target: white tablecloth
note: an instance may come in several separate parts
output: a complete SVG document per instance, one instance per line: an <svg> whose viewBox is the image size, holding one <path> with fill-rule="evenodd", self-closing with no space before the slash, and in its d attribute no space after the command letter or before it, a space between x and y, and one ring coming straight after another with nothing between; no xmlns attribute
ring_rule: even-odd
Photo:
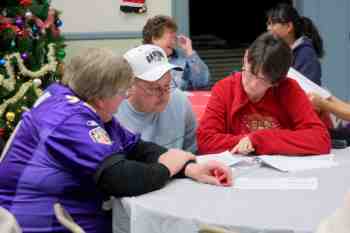
<svg viewBox="0 0 350 233"><path fill-rule="evenodd" d="M318 188L314 190L243 190L232 187L220 187L196 183L188 179L180 179L172 181L163 189L136 197L119 199L115 200L113 205L113 223L114 233L128 232L135 233L197 233L201 223L218 225L237 230L241 233L252 233L271 232L288 233L292 232L299 233L309 233L315 230L321 219L331 214L335 209L343 204L343 198L346 192L350 187L350 148L340 150L333 150L336 161L340 162L338 167L311 170L294 173L282 173L267 167L256 168L245 174L246 177L318 177Z"/></svg>

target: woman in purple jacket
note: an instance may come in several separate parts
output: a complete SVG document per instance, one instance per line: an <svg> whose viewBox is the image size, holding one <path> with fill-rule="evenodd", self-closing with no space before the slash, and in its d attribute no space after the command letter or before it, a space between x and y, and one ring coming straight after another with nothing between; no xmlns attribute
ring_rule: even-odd
<svg viewBox="0 0 350 233"><path fill-rule="evenodd" d="M65 68L62 84L57 83L50 86L32 109L22 115L22 119L13 136L13 140L5 151L5 155L0 164L0 205L13 213L25 233L43 233L66 232L56 219L53 210L53 205L58 202L64 206L80 226L88 233L105 233L112 232L111 215L101 209L103 201L111 196L120 197L140 195L163 187L171 177L189 177L200 182L221 185L231 185L231 169L218 163L196 164L194 155L180 150L166 148L140 139L140 135L134 134L123 128L113 116L120 103L124 99L133 80L133 74L130 66L125 60L104 49L90 49L73 58ZM158 69L167 69L166 65ZM145 54L144 59L150 56Z"/></svg>
<svg viewBox="0 0 350 233"><path fill-rule="evenodd" d="M268 30L284 39L292 49L293 55L292 67L293 67L315 83L321 86L321 65L319 59L323 57L324 53L322 37L321 38L317 29L310 18L300 16L295 8L291 4L282 3L273 8L268 11L267 16L268 20L267 25Z"/></svg>

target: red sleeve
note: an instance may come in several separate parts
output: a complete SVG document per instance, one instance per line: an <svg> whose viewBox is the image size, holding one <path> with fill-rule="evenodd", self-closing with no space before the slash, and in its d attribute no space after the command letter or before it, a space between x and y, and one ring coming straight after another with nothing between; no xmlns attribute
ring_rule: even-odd
<svg viewBox="0 0 350 233"><path fill-rule="evenodd" d="M216 153L220 152L233 149L233 146L239 142L239 140L245 135L234 135L228 131L227 125L230 124L226 120L230 110L233 96L232 95L232 88L230 89L232 81L230 79L233 77L229 77L217 83L212 89L211 96L208 102L205 112L202 117L197 131L197 139L198 149L201 155L202 154Z"/></svg>
<svg viewBox="0 0 350 233"><path fill-rule="evenodd" d="M321 121L313 109L313 108L305 93L294 80L286 80L281 87L276 96L280 98L280 103L281 109L287 113L290 124L290 129L278 129L260 130L250 134L250 138L253 144L257 154L275 154L298 155L324 154L329 153L331 147L329 134L327 128Z"/></svg>

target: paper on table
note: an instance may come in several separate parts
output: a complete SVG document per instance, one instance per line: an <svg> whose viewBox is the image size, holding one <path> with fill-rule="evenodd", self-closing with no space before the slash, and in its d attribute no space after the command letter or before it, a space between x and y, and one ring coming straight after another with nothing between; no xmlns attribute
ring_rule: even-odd
<svg viewBox="0 0 350 233"><path fill-rule="evenodd" d="M327 168L337 166L338 164L334 159L334 154L326 154L328 155L308 156L303 157L279 156L276 155L272 156L265 155L263 156L258 156L257 158L261 163L272 167L285 172L292 172L312 169L319 168Z"/></svg>
<svg viewBox="0 0 350 233"><path fill-rule="evenodd" d="M302 74L293 68L291 66L288 72L287 77L291 78L295 80L296 80L303 90L307 93L313 92L318 94L323 98L329 98L331 95L331 93L327 90L319 86L315 83L307 78Z"/></svg>
<svg viewBox="0 0 350 233"><path fill-rule="evenodd" d="M197 163L204 163L208 161L213 160L221 162L229 166L233 166L239 163L244 162L245 165L256 165L257 162L264 165L274 168L280 171L287 172L292 172L312 169L319 168L327 168L337 166L338 164L334 159L334 155L332 154L313 156L294 156L274 155L272 156L268 155L264 155L253 157L241 156L237 155L233 155L228 151L216 154L209 154L205 155L197 156Z"/></svg>
<svg viewBox="0 0 350 233"><path fill-rule="evenodd" d="M318 187L318 180L316 177L306 178L298 178L294 177L284 178L255 178L244 177L240 178L236 178L233 188L240 189L254 189L277 190L316 190Z"/></svg>
<svg viewBox="0 0 350 233"><path fill-rule="evenodd" d="M228 166L232 166L238 163L247 159L251 159L251 158L240 156L236 156L232 155L229 151L226 151L221 153L215 154L210 154L198 156L196 158L198 163L205 163L205 162L213 160L221 162L227 165Z"/></svg>

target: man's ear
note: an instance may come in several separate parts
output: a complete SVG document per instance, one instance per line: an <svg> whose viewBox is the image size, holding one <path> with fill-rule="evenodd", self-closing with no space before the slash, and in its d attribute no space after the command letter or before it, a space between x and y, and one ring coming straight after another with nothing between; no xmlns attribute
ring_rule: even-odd
<svg viewBox="0 0 350 233"><path fill-rule="evenodd" d="M242 67L245 69L247 69L247 67L246 67L248 63L248 49L246 49L244 54Z"/></svg>

